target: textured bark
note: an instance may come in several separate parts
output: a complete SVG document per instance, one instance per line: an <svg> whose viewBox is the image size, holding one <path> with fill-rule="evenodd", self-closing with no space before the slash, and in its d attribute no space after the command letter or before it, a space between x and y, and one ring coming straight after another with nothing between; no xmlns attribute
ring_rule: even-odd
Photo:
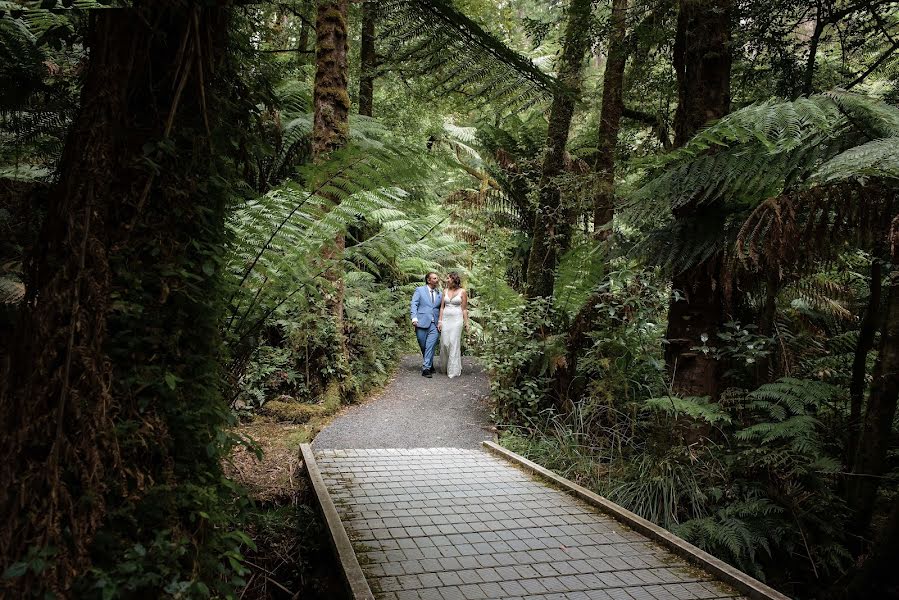
<svg viewBox="0 0 899 600"><path fill-rule="evenodd" d="M730 103L730 36L731 0L680 0L674 52L674 62L678 83L678 106L675 118L675 146L682 146L704 125L727 114ZM672 287L682 298L672 297L669 310L665 357L674 393L685 396L716 395L719 385L716 360L692 349L701 345L701 334L707 334L711 340L722 322L723 302L721 278L722 260L720 256L714 256L672 277ZM690 219L699 216L696 207L688 206L675 212L676 219Z"/></svg>
<svg viewBox="0 0 899 600"><path fill-rule="evenodd" d="M203 135L211 59L226 30L226 12L172 8L175 2L160 2L152 9L95 11L92 15L86 44L90 51L80 106L63 151L57 186L52 190L39 248L32 256L24 314L16 329L9 371L0 374L0 450L5 458L0 469L0 513L6 515L0 539L0 561L4 566L23 559L29 549L55 548L56 555L38 577L29 574L0 582L0 589L16 598L41 590L65 596L74 577L90 565L89 547L108 510L139 497L145 486L166 476L165 450L136 452L132 445L151 441L165 448L169 435L151 392L122 390L138 357L111 354L109 342L128 334L140 340L141 330L116 331L116 320L133 308L114 305L138 284L147 296L132 324L150 324L142 316L179 293L157 278L156 263L183 249L175 232L190 230L195 208L204 206L191 192L204 172L199 164L210 152ZM157 154L158 173L147 171L145 144L168 138L184 113L194 128L191 175L170 167L175 159ZM146 351L174 371L178 357L150 347ZM115 436L124 421L138 428L125 443ZM167 325L175 329L183 324L173 320Z"/></svg>
<svg viewBox="0 0 899 600"><path fill-rule="evenodd" d="M327 1L321 0L318 5L316 19L316 69L313 98L314 105L313 150L316 160L324 160L330 152L346 145L348 138L348 121L350 106L348 90L348 45L347 24L348 0Z"/></svg>
<svg viewBox="0 0 899 600"><path fill-rule="evenodd" d="M865 377L867 370L867 357L873 346L879 320L882 282L882 262L876 258L872 260L871 271L871 281L868 301L863 319L861 323L858 342L854 354L850 387L850 415L848 427L847 456L846 463L848 471L852 469L855 461L855 453L857 449L866 384Z"/></svg>
<svg viewBox="0 0 899 600"><path fill-rule="evenodd" d="M896 558L899 554L899 500L894 500L893 504L884 526L879 532L877 540L871 551L865 558L863 563L850 580L846 589L832 595L833 599L858 600L869 600L875 598L899 598L899 572L896 568Z"/></svg>
<svg viewBox="0 0 899 600"><path fill-rule="evenodd" d="M350 101L348 91L348 33L347 26L348 0L319 0L316 19L316 71L313 95L314 111L313 136L313 155L316 162L326 161L330 153L345 146L348 142ZM333 286L333 293L328 303L334 318L336 335L341 357L346 360L347 354L346 336L344 330L344 302L345 290L341 262L345 248L345 236L340 232L332 243L323 250L323 258L333 265L325 274Z"/></svg>
<svg viewBox="0 0 899 600"><path fill-rule="evenodd" d="M886 458L899 395L899 272L896 268L899 253L894 252L891 261L893 266L888 283L885 320L882 328L877 361L865 412L862 431L860 435L848 491L847 504L854 514L848 530L864 538L869 528L878 492L886 466Z"/></svg>
<svg viewBox="0 0 899 600"><path fill-rule="evenodd" d="M610 229L600 230L612 221L614 214L614 197L615 153L621 118L624 110L623 95L623 78L628 53L625 46L626 20L628 0L612 0L611 33L609 40L609 52L603 77L603 90L598 139L598 150L594 164L594 169L598 177L598 188L594 203L593 223L595 235L602 238L608 237Z"/></svg>
<svg viewBox="0 0 899 600"><path fill-rule="evenodd" d="M732 0L680 0L674 52L674 63L678 84L678 106L675 116L675 146L681 147L702 127L726 114L730 105L731 41L731 21Z"/></svg>
<svg viewBox="0 0 899 600"><path fill-rule="evenodd" d="M539 202L532 232L532 246L528 262L526 292L529 297L552 296L555 270L560 256L564 249L570 229L572 217L562 204L560 190L555 180L563 171L565 163L565 149L575 105L581 90L584 58L590 42L590 25L593 0L572 0L569 6L562 53L559 63L558 76L560 86L554 95L550 113L545 154L541 173Z"/></svg>
<svg viewBox="0 0 899 600"><path fill-rule="evenodd" d="M376 7L375 2L364 2L362 6L362 24L360 50L360 63L361 61L359 88L359 115L373 116L374 72L377 67L375 41Z"/></svg>

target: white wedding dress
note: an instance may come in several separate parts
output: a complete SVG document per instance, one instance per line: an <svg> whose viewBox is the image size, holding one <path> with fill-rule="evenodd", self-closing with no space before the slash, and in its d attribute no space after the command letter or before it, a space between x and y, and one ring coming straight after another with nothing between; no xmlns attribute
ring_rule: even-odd
<svg viewBox="0 0 899 600"><path fill-rule="evenodd" d="M462 308L462 292L460 288L452 298L445 294L445 303L442 322L440 341L440 363L441 371L451 378L461 375L462 368L461 351L461 339L464 322Z"/></svg>

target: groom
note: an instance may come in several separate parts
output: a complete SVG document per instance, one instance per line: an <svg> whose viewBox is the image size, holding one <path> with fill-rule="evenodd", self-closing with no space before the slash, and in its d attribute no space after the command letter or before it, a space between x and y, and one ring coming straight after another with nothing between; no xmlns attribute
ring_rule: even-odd
<svg viewBox="0 0 899 600"><path fill-rule="evenodd" d="M433 358L439 335L439 331L437 325L441 300L441 295L438 285L439 278L435 272L429 272L425 278L426 285L416 288L412 298L410 309L412 321L415 328L417 339L423 355L422 376L431 378L434 371L433 364Z"/></svg>

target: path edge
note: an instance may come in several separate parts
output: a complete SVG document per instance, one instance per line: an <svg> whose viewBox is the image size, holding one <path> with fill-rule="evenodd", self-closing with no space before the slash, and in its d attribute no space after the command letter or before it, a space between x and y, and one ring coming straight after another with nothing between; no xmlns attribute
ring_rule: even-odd
<svg viewBox="0 0 899 600"><path fill-rule="evenodd" d="M354 549L328 491L316 462L313 451L309 443L300 444L300 452L328 528L332 547L340 561L344 581L349 590L352 600L374 600L374 595L359 563Z"/></svg>
<svg viewBox="0 0 899 600"><path fill-rule="evenodd" d="M705 569L742 593L755 600L790 600L790 598L733 567L657 525L589 490L491 441L482 441L483 445L488 451L520 466L527 470L548 480L640 533L665 546L676 554L696 565Z"/></svg>

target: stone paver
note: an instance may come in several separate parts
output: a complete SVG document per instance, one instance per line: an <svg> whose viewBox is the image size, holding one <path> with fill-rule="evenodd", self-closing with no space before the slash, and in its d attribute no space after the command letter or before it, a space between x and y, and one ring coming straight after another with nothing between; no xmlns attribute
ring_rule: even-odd
<svg viewBox="0 0 899 600"><path fill-rule="evenodd" d="M383 600L463 600L528 598L546 600L684 600L740 598L737 592L584 502L547 485L501 459L478 450L430 449L318 450L315 458L376 597Z"/></svg>

